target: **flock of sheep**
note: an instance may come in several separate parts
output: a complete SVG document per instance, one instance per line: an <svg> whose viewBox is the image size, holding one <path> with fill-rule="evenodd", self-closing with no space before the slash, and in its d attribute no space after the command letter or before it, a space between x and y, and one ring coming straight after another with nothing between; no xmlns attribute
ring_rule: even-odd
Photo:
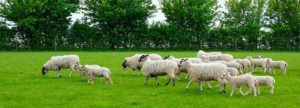
<svg viewBox="0 0 300 108"><path fill-rule="evenodd" d="M270 58L262 58L260 55L256 58L252 58L250 55L243 59L235 59L232 55L219 52L210 52L208 53L200 50L195 58L176 58L171 55L169 55L163 58L157 54L136 54L130 57L125 58L122 64L123 70L127 68L127 67L132 69L133 75L135 70L138 70L138 75L140 74L140 70L142 70L145 77L146 77L145 84L146 86L150 77L155 78L157 85L159 85L158 76L162 76L167 75L169 79L166 84L167 86L172 80L172 85L175 86L176 80L179 80L180 73L187 73L186 77L189 81L185 89L188 90L189 85L193 82L199 83L200 87L200 91L203 91L202 87L203 83L207 84L210 89L211 87L209 81L217 81L220 86L220 91L225 93L225 89L227 82L230 86L231 90L230 96L232 96L234 92L235 88L239 88L240 95L247 95L253 90L255 96L260 93L259 87L265 85L269 86L271 95L273 94L275 82L274 78L271 76L256 76L251 74L251 72L254 72L257 67L261 67L264 73L268 71L269 72L273 72L275 75L275 68L280 68L285 76L286 74L287 63L284 61L274 61ZM42 74L45 76L48 71L52 70L56 71L56 74L59 78L60 74L60 70L70 68L71 72L70 72L69 76L71 76L73 71L77 70L80 76L83 77L87 74L88 83L93 85L93 77L104 77L112 85L111 73L108 68L97 65L81 65L78 55L66 55L64 56L55 56L45 63L42 70ZM248 88L245 94L241 87L245 85Z"/></svg>

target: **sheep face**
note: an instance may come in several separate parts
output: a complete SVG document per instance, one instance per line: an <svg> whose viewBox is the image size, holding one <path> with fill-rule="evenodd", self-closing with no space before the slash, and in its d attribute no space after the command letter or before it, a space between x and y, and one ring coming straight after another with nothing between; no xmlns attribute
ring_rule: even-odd
<svg viewBox="0 0 300 108"><path fill-rule="evenodd" d="M44 66L42 69L42 75L45 76L48 71Z"/></svg>
<svg viewBox="0 0 300 108"><path fill-rule="evenodd" d="M138 61L141 62L145 61L149 55L142 55L139 59Z"/></svg>
<svg viewBox="0 0 300 108"><path fill-rule="evenodd" d="M167 55L167 56L163 58L164 60L169 59L171 55Z"/></svg>
<svg viewBox="0 0 300 108"><path fill-rule="evenodd" d="M227 72L226 72L222 75L221 79L226 79L227 80L232 76Z"/></svg>
<svg viewBox="0 0 300 108"><path fill-rule="evenodd" d="M181 59L178 65L179 68L185 65L187 65L187 62L185 62L189 59Z"/></svg>
<svg viewBox="0 0 300 108"><path fill-rule="evenodd" d="M125 59L122 64L123 69L126 69L127 65L126 62L128 61Z"/></svg>

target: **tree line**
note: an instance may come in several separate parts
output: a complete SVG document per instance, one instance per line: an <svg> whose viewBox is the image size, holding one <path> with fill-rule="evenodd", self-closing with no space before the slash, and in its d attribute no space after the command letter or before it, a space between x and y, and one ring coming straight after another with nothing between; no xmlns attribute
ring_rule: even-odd
<svg viewBox="0 0 300 108"><path fill-rule="evenodd" d="M8 0L0 3L0 50L100 50L105 49L112 50L116 49L135 50L143 49L154 50L196 50L200 49L209 50L300 50L300 0L226 0L224 8L215 0L160 0L161 5L160 8L167 18L166 23L160 23L148 24L146 20L159 10L156 6L152 4L152 0L52 0ZM81 10L84 14L84 19L71 24L71 14ZM8 26L7 21L13 22L12 26Z"/></svg>

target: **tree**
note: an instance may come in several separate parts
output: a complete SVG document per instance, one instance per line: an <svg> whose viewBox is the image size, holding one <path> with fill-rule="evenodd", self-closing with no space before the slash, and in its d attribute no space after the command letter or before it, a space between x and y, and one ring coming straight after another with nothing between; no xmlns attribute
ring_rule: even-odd
<svg viewBox="0 0 300 108"><path fill-rule="evenodd" d="M214 6L217 4L215 0L162 0L163 7L162 9L165 14L167 18L167 23L177 26L178 29L181 30L188 39L191 40L189 44L187 44L188 49L189 48L199 48L201 44L202 47L205 40L206 41L207 40L211 22L215 15L214 11L213 10Z"/></svg>
<svg viewBox="0 0 300 108"><path fill-rule="evenodd" d="M5 22L5 21L0 19L0 32L1 30L0 35L0 50L7 50L11 49L13 42L13 34L12 30L8 28Z"/></svg>
<svg viewBox="0 0 300 108"><path fill-rule="evenodd" d="M85 3L87 7L83 9L86 10L85 17L90 20L90 22L101 34L106 45L111 49L119 48L124 47L129 47L129 49L134 46L134 40L141 42L142 40L138 38L143 34L136 34L142 31L140 30L144 30L147 26L146 20L155 10L155 6L151 4L151 0L86 0Z"/></svg>
<svg viewBox="0 0 300 108"><path fill-rule="evenodd" d="M56 48L56 44L62 43L63 36L67 33L68 26L71 20L69 17L71 13L76 11L77 7L78 0L70 0L72 1L66 0L8 0L0 4L1 7L0 12L1 17L8 19L6 20L12 21L17 24L15 29L20 36L23 41L24 46L31 50L38 49L49 49Z"/></svg>

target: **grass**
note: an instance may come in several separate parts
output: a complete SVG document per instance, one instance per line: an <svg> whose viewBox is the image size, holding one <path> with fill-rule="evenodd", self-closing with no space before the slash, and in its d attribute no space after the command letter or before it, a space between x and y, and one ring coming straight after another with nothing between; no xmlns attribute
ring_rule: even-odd
<svg viewBox="0 0 300 108"><path fill-rule="evenodd" d="M212 84L214 88L210 89L204 84L204 91L200 94L198 84L193 83L188 91L184 91L187 81L185 75L181 75L181 80L177 82L175 87L163 85L168 80L167 76L159 77L161 85L157 86L154 79L150 79L147 86L144 85L145 78L142 76L132 75L131 70L127 69L122 73L121 65L123 58L141 52L106 52L0 52L0 107L95 107L158 107L162 108L167 107L177 108L188 107L244 107L242 108L251 107L255 108L262 107L276 107L281 108L286 107L288 108L299 107L300 103L300 73L300 53L294 52L226 52L234 55L234 57L243 58L249 55L255 56L260 55L272 58L276 60L286 60L289 64L286 78L281 73L278 69L277 74L273 75L276 81L275 94L271 95L267 87L261 87L261 95L254 98L252 94L244 97L239 94L237 89L233 97L229 96L230 89L227 85L226 94L218 94L219 89L215 81ZM68 78L69 70L62 70L63 78L57 78L54 71L50 72L43 78L41 74L41 69L43 65L51 56L58 55L64 55L66 54L78 54L81 60L81 64L97 64L108 67L112 72L113 86L109 86L105 81L98 78L94 79L94 85L91 86L87 84L87 80L79 77L77 73L73 73L72 78ZM185 51L168 52L164 51L162 52L152 52L164 56L171 54L177 57L194 57L197 52ZM261 71L254 74L265 75Z"/></svg>

